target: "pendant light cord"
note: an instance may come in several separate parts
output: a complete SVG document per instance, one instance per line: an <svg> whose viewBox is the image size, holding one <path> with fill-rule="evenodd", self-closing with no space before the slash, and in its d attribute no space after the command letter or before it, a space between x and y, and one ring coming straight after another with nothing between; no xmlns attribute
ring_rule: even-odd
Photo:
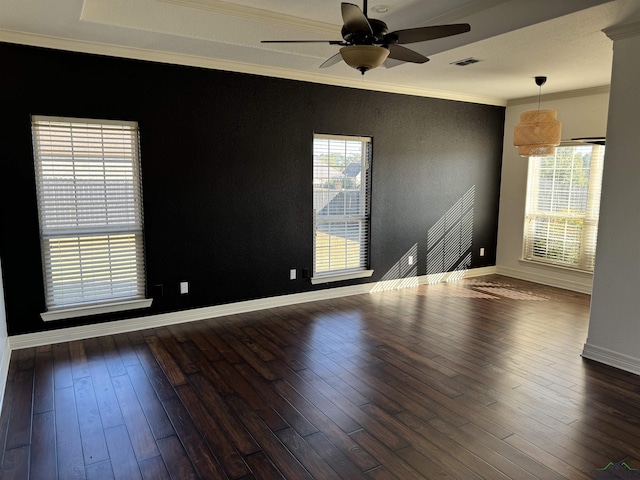
<svg viewBox="0 0 640 480"><path fill-rule="evenodd" d="M540 123L540 115L541 97L541 90L542 86L540 84L539 89L538 101L537 116L537 122Z"/></svg>

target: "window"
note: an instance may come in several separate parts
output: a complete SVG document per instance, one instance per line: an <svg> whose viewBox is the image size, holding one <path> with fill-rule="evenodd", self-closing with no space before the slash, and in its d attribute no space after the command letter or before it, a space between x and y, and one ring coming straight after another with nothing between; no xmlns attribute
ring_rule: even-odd
<svg viewBox="0 0 640 480"><path fill-rule="evenodd" d="M133 301L145 298L145 286L138 131L136 123L34 116L32 120L34 155L47 311L42 317L47 320L100 312L87 312L86 307L118 302L120 306L105 311L146 307L150 302L137 304ZM76 315L69 313L62 317L45 317L48 313L61 309L82 310Z"/></svg>
<svg viewBox="0 0 640 480"><path fill-rule="evenodd" d="M530 157L524 235L523 256L525 260L537 261L587 271L593 271L595 259L601 184L604 153L604 145L562 145L556 148L554 156Z"/></svg>
<svg viewBox="0 0 640 480"><path fill-rule="evenodd" d="M314 266L313 283L369 276L373 273L368 267L369 261L370 202L371 166L371 138L323 135L316 134L314 138L313 158L314 228Z"/></svg>

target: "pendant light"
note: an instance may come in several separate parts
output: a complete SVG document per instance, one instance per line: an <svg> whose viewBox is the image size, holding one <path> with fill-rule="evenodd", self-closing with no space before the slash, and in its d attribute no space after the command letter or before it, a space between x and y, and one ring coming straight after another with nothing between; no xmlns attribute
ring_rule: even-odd
<svg viewBox="0 0 640 480"><path fill-rule="evenodd" d="M543 156L552 155L556 146L560 144L561 136L561 124L557 119L557 112L551 109L541 110L540 105L541 87L546 83L547 77L541 76L536 76L535 81L539 87L538 102L538 109L522 112L520 116L520 123L515 126L514 133L514 146L518 147L519 155L524 157L535 156Z"/></svg>

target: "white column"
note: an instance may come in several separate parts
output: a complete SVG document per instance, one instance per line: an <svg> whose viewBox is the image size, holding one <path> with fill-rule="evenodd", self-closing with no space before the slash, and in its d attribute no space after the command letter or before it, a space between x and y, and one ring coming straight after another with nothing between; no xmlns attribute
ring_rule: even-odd
<svg viewBox="0 0 640 480"><path fill-rule="evenodd" d="M604 31L613 41L614 50L602 192L597 249L588 337L583 352L584 356L640 375L640 60L640 22L609 28Z"/></svg>

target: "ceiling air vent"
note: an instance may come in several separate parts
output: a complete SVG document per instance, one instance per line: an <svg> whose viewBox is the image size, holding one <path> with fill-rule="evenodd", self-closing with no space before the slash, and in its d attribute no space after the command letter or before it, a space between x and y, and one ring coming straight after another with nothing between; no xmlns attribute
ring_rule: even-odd
<svg viewBox="0 0 640 480"><path fill-rule="evenodd" d="M451 63L451 65L464 66L470 65L471 64L478 63L480 60L476 58L472 57L471 57L457 61Z"/></svg>

